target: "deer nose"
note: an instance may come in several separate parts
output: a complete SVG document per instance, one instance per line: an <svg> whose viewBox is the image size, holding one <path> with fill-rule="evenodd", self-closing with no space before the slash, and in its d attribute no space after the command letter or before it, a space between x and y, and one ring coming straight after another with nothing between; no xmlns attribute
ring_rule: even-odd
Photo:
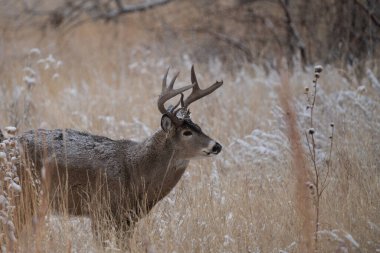
<svg viewBox="0 0 380 253"><path fill-rule="evenodd" d="M217 143L213 146L212 151L212 153L217 154L222 150L222 146L218 143Z"/></svg>

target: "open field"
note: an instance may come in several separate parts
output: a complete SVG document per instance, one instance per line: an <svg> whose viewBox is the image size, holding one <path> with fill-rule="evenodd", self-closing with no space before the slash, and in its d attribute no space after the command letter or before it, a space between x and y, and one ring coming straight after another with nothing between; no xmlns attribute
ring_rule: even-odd
<svg viewBox="0 0 380 253"><path fill-rule="evenodd" d="M298 177L295 159L304 159L308 177L313 181L314 171L305 136L309 130L310 111L306 109L305 86L312 90L314 71L312 65L304 70L296 63L293 70L288 70L279 63L265 67L251 63L242 63L240 68L232 68L216 57L200 63L170 45L155 46L150 33L139 33L138 23L129 30L117 25L93 25L89 24L67 35L51 32L41 39L39 33L29 30L6 34L2 39L0 74L0 127L17 126L19 132L33 128L73 128L116 139L123 138L143 140L160 127L160 116L156 104L161 87L161 79L168 65L181 72L176 85L180 87L190 82L190 67L194 63L201 87L205 87L222 78L225 83L217 92L191 106L192 118L204 131L222 144L224 150L215 158L192 161L184 176L174 190L150 212L148 216L139 221L130 238L118 239L110 229L111 239L104 248L100 247L92 235L90 221L86 218L51 215L43 226L29 226L16 241L20 252L287 252L301 252L306 239L304 217L314 230L315 211L315 190L304 182L297 184ZM355 69L325 66L319 79L313 118L315 133L316 164L328 184L320 199L319 238L318 245L320 252L380 252L380 61L374 60L365 64L366 74L360 80L355 74ZM292 98L288 100L297 115L296 124L304 152L295 158L291 136L287 131L289 125L281 96L284 83L288 83L288 90ZM4 225L0 226L0 241L6 253L10 245ZM334 122L334 136L330 158L331 122ZM304 190L309 199L300 200L297 195ZM311 213L299 208L310 203Z"/></svg>

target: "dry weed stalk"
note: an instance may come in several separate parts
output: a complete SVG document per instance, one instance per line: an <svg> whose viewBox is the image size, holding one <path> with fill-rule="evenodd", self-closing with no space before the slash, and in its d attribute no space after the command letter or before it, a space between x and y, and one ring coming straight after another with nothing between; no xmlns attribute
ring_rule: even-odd
<svg viewBox="0 0 380 253"><path fill-rule="evenodd" d="M18 128L28 127L29 129L33 124L33 119L35 118L36 106L35 108L36 101L33 96L36 86L40 86L46 81L46 77L51 80L55 80L59 78L58 72L63 63L50 54L46 57L44 57L38 48L32 48L28 53L22 71L22 82L17 85L18 87L14 93L10 96L11 100L7 103L6 108L9 112L9 123Z"/></svg>
<svg viewBox="0 0 380 253"><path fill-rule="evenodd" d="M312 252L313 248L313 217L312 204L310 200L310 194L306 187L310 177L310 171L305 160L305 152L301 143L301 137L298 130L297 125L296 113L292 105L292 98L290 93L289 80L287 73L281 72L282 86L279 94L281 105L287 117L287 133L290 143L292 154L292 159L294 174L296 177L296 187L295 192L297 211L300 218L301 216L301 226L302 226L300 235L301 239L300 244L300 252Z"/></svg>
<svg viewBox="0 0 380 253"><path fill-rule="evenodd" d="M310 113L310 120L309 129L305 131L305 135L310 159L312 163L313 171L313 182L308 183L309 188L313 194L314 202L313 202L315 210L315 225L314 240L315 252L318 252L318 233L320 229L320 203L322 195L324 191L328 185L328 179L330 174L331 164L331 160L333 144L334 128L334 123L330 123L331 131L329 149L329 156L326 162L326 170L323 170L322 166L317 163L317 155L315 135L316 131L314 127L313 116L315 105L317 93L317 82L323 69L321 65L317 65L314 69L313 90L310 95L309 88L305 88L305 92L307 103L307 108Z"/></svg>
<svg viewBox="0 0 380 253"><path fill-rule="evenodd" d="M3 252L17 252L17 246L16 231L14 223L15 209L17 198L19 197L21 190L19 183L19 178L16 167L20 155L15 140L9 138L0 139L0 211L0 236L1 250ZM15 135L17 129L14 127L8 127L5 129L9 137Z"/></svg>
<svg viewBox="0 0 380 253"><path fill-rule="evenodd" d="M29 164L23 155L18 143L14 137L17 130L14 126L5 128L7 135L0 140L0 230L1 252L18 252L19 248L17 239L19 236L29 232L30 224L32 224L32 232L33 240L31 244L27 243L30 252L43 252L43 243L46 231L45 224L45 218L48 211L49 204L46 188L50 181L46 179L45 173L42 173L41 181L38 181L33 168L33 164Z"/></svg>

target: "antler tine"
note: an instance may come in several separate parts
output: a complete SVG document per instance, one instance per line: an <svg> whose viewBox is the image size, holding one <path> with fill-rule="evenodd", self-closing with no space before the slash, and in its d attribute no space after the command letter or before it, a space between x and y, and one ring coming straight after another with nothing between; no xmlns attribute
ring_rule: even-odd
<svg viewBox="0 0 380 253"><path fill-rule="evenodd" d="M181 108L183 104L183 100L184 96L182 92L181 95L180 93L181 97L179 101L177 103L173 108L172 111L173 109L173 113L177 107L181 104ZM181 109L180 107L179 109Z"/></svg>
<svg viewBox="0 0 380 253"><path fill-rule="evenodd" d="M163 78L162 85L162 94L166 89L166 84L167 76L170 68L169 66Z"/></svg>
<svg viewBox="0 0 380 253"><path fill-rule="evenodd" d="M186 108L193 102L203 97L208 95L220 87L223 83L223 81L217 81L211 86L205 89L204 90L200 89L195 73L194 68L194 64L191 69L191 82L192 82L194 86L192 90L192 93L188 96L184 102L183 107Z"/></svg>
<svg viewBox="0 0 380 253"><path fill-rule="evenodd" d="M174 83L176 79L179 74L179 72L174 76L170 83L168 87L166 85L167 76L169 71L169 67L164 76L162 84L162 91L157 103L159 111L163 114L167 113L167 109L165 108L164 103L168 100L181 93L193 87L194 86L193 84L182 87L177 89L173 89Z"/></svg>
<svg viewBox="0 0 380 253"><path fill-rule="evenodd" d="M169 85L168 89L171 89L169 90L173 89L174 83L180 72L177 72L172 79Z"/></svg>

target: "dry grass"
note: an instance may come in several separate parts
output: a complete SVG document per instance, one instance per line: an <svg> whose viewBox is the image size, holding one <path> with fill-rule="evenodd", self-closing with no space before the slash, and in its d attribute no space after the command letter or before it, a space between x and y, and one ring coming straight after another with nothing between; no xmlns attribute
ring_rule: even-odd
<svg viewBox="0 0 380 253"><path fill-rule="evenodd" d="M39 233L23 232L18 240L19 252L117 252L121 251L140 252L302 252L300 246L303 238L302 219L296 207L302 204L296 196L298 175L294 173L290 142L286 135L284 119L277 90L283 80L273 68L267 73L259 66L247 64L239 70L225 69L217 59L211 59L209 64L196 65L201 87L223 78L225 84L217 93L197 103L192 110L193 119L201 125L205 132L221 142L225 149L216 159L193 161L182 179L172 192L152 210L150 214L138 223L131 237L120 239L110 230L111 239L104 249L94 241L88 219L62 215L49 217L46 225L29 228ZM21 41L10 35L3 48L10 49L3 56L1 69L0 126L15 125L22 131L31 128L75 128L115 138L143 139L159 126L160 117L155 102L160 89L160 80L167 66L174 65L181 73L178 86L190 81L190 66L194 61L177 51L165 57L159 52L136 46L132 39L125 38L123 29L117 26L117 36L104 38L103 34L110 26L94 27L90 25L63 38L58 34L49 34L41 42L33 36ZM332 171L326 191L321 201L320 252L375 252L380 249L380 159L380 95L374 84L368 79L357 81L350 71L327 66L321 78L321 91L318 96L315 114L319 157L321 163L325 162L328 145L328 133L330 121L334 121L336 126ZM296 68L294 73L289 73L289 92L293 95L299 130L302 137L307 118L303 96L304 86L311 84L313 69L304 72ZM26 75L36 80L29 89L23 80ZM0 230L0 240L5 243L4 230ZM358 84L366 86L366 91L357 90ZM29 51L36 47L41 50L40 54ZM51 53L57 60L46 60ZM143 34L140 39L149 38L149 34ZM30 67L36 74L32 74L25 67ZM59 67L58 60L64 62ZM370 69L378 74L378 69Z"/></svg>

